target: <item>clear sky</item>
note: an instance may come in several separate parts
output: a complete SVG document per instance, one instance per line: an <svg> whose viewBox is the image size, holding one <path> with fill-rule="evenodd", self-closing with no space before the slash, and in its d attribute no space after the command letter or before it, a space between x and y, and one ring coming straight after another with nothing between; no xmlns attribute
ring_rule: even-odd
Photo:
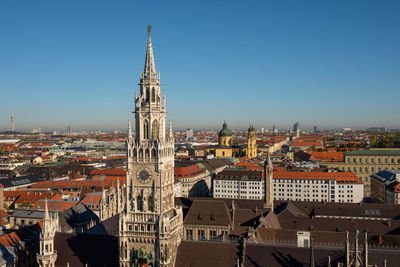
<svg viewBox="0 0 400 267"><path fill-rule="evenodd" d="M48 129L65 129L68 124L74 129L124 129L131 114L134 90L138 89L139 73L143 70L147 37L147 24L153 25L152 37L157 69L161 74L162 88L166 91L168 115L175 128L218 128L226 120L230 128L243 128L252 123L258 128L276 125L284 129L298 120L302 127L359 127L383 126L400 128L400 1L339 0L335 1L287 1L102 1L98 0L24 1L2 0L0 6L0 129L7 130L10 126L10 111L15 110L16 130L37 128Z"/></svg>

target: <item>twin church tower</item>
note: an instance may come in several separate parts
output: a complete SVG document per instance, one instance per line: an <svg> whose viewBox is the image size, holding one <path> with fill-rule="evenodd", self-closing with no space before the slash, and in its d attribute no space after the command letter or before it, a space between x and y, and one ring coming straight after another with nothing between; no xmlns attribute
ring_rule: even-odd
<svg viewBox="0 0 400 267"><path fill-rule="evenodd" d="M151 37L151 26L148 26L148 40L144 71L140 76L140 87L139 96L135 95L134 103L135 123L135 138L132 134L130 121L128 127L127 150L127 172L126 207L119 217L119 244L120 266L141 266L147 264L147 266L175 266L176 253L183 234L183 215L181 207L176 207L174 203L174 139L170 123L168 135L166 133L166 106L165 95L162 95L160 88L160 75L156 72Z"/></svg>

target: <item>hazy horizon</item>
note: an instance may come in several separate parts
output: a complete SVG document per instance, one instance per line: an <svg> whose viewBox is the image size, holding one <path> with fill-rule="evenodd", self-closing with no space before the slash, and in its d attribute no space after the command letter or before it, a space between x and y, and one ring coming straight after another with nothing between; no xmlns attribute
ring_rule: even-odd
<svg viewBox="0 0 400 267"><path fill-rule="evenodd" d="M143 70L147 37L147 24L153 25L152 38L157 71L161 73L162 91L166 91L168 116L175 129L220 129L225 119L231 129L246 129L250 124L256 127L286 129L298 120L302 129L312 129L316 124L319 129L345 128L362 129L374 127L400 128L398 100L400 96L400 36L397 31L400 27L400 1L387 1L383 4L375 1L328 2L314 1L256 1L251 4L231 1L190 3L186 2L172 4L161 1L152 1L150 18L146 11L150 7L145 3L97 1L93 3L78 1L58 2L44 1L0 1L0 28L3 36L0 45L0 131L10 130L10 114L14 110L16 131L36 128L65 130L69 125L74 129L126 129L128 118L134 121L133 108L134 89L138 90L139 74Z"/></svg>

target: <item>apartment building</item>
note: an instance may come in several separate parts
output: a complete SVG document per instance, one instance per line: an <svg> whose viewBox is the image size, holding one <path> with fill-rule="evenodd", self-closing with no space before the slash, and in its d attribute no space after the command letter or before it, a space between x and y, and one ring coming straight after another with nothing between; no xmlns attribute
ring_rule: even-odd
<svg viewBox="0 0 400 267"><path fill-rule="evenodd" d="M364 195L362 182L353 172L314 172L286 171L282 169L275 169L273 173L273 184L274 200L312 201L357 203L362 201ZM262 199L264 192L264 183L263 172L238 169L225 169L213 179L214 191L213 198L253 199Z"/></svg>
<svg viewBox="0 0 400 267"><path fill-rule="evenodd" d="M400 204L400 170L392 171L388 171L384 170L371 175L371 198L378 201L382 203L391 204Z"/></svg>
<svg viewBox="0 0 400 267"><path fill-rule="evenodd" d="M348 152L344 154L344 160L340 162L323 162L328 167L336 168L342 171L351 172L355 173L357 177L361 179L364 185L364 195L367 197L371 196L371 175L382 170L393 171L400 169L400 149L372 149L368 150L357 150Z"/></svg>

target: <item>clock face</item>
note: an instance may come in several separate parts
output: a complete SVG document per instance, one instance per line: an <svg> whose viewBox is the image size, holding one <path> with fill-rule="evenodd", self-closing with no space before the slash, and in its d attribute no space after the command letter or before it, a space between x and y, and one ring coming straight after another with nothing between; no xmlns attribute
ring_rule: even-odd
<svg viewBox="0 0 400 267"><path fill-rule="evenodd" d="M151 170L148 169L148 168L142 167L144 168L140 168L137 172L137 180L142 183L148 183L151 179Z"/></svg>

